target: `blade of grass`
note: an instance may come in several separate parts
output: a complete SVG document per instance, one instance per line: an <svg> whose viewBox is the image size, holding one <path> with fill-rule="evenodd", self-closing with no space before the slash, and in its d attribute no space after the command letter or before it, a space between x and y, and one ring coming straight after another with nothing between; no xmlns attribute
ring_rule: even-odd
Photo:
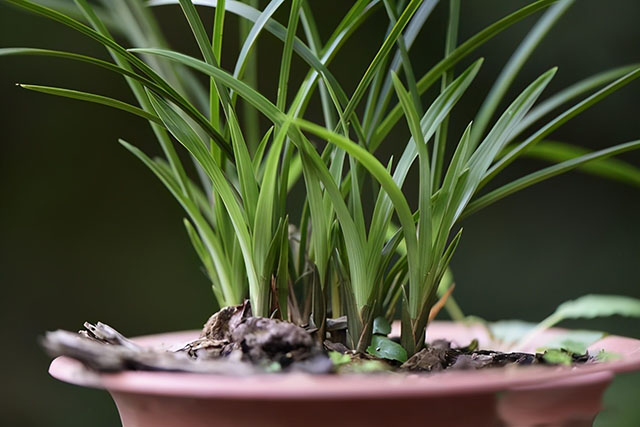
<svg viewBox="0 0 640 427"><path fill-rule="evenodd" d="M19 87L33 91L63 97L99 104L107 106L124 111L143 118L157 124L162 124L162 121L158 117L139 108L124 102L104 96L75 90L61 88L44 86L25 84L18 84Z"/></svg>
<svg viewBox="0 0 640 427"><path fill-rule="evenodd" d="M258 201L258 186L250 156L239 124L232 108L228 106L228 115L229 119L228 124L234 151L234 155L238 177L240 184L244 210L247 215L249 228L255 223L256 213L256 208Z"/></svg>
<svg viewBox="0 0 640 427"><path fill-rule="evenodd" d="M373 78L378 68L382 63L384 58L388 55L394 45L411 18L419 7L422 0L411 0L401 15L371 62L357 86L347 105L344 110L344 116L349 118L356 108L364 95L367 88Z"/></svg>
<svg viewBox="0 0 640 427"><path fill-rule="evenodd" d="M221 62L222 48L222 42L224 29L225 11L225 0L220 0L215 10L213 31L212 36L212 43L211 47L216 65L220 66ZM210 77L209 92L209 107L211 123L214 128L220 129L219 95L218 95L214 80Z"/></svg>
<svg viewBox="0 0 640 427"><path fill-rule="evenodd" d="M280 214L285 213L276 211L276 201L278 198L277 190L278 172L278 166L284 142L289 125L286 121L279 130L267 156L264 172L256 205L256 220L253 224L253 247L258 271L262 272L264 268L263 262L268 252L269 245L273 238L275 223Z"/></svg>
<svg viewBox="0 0 640 427"><path fill-rule="evenodd" d="M253 163L254 173L258 179L260 175L260 168L262 164L262 161L266 147L269 141L274 129L273 125L267 131L262 138L256 149L252 162Z"/></svg>
<svg viewBox="0 0 640 427"><path fill-rule="evenodd" d="M344 150L355 158L364 166L386 191L396 210L405 234L405 240L410 256L410 265L417 265L417 259L411 258L416 256L417 243L416 230L411 211L404 196L385 167L371 154L367 150L345 137L325 129L310 122L297 118L294 122L296 126L326 140ZM345 242L347 246L360 242L349 254L351 264L362 264L363 250L364 244L355 232L355 227L345 206L343 206L342 196L330 176L322 180L330 194L345 235ZM359 306L365 303L369 295L360 295ZM360 286L352 283L358 300L358 293ZM303 146L298 148L306 150L302 154L312 151ZM313 164L321 163L319 158ZM317 167L318 173L321 173L322 169Z"/></svg>
<svg viewBox="0 0 640 427"><path fill-rule="evenodd" d="M177 98L182 97L169 85L151 68L141 60L130 53L113 40L110 36L102 34L101 32L94 30L78 21L71 18L61 13L26 0L6 0L17 6L36 14L49 18L77 31L91 38L111 50L123 59L146 74L150 79ZM229 149L224 138L213 130L212 136L224 148ZM91 10L85 2L78 1L79 5L85 4L85 11Z"/></svg>
<svg viewBox="0 0 640 427"><path fill-rule="evenodd" d="M614 146L577 157L543 169L516 180L497 189L479 198L470 204L465 210L464 214L461 219L466 217L478 211L483 208L492 204L505 197L530 186L571 170L593 161L609 157L640 148L640 140Z"/></svg>
<svg viewBox="0 0 640 427"><path fill-rule="evenodd" d="M195 39L206 63L210 65L220 67L219 58L215 56L214 51L216 48L215 44L221 46L221 40L210 41L207 34L203 23L194 5L191 0L179 0L180 5L191 29ZM210 91L209 96L210 118L211 125L216 129L220 129L219 116L219 101L226 105L230 105L230 98L228 93L223 87L219 86L214 78L210 78ZM219 38L222 38L222 28L217 28L222 26L222 20L224 19L225 5L225 1L222 0L217 3L215 18L215 30L220 32ZM224 165L220 151L211 143L211 149L218 164ZM229 111L225 111L225 115L229 115Z"/></svg>
<svg viewBox="0 0 640 427"><path fill-rule="evenodd" d="M255 268L252 243L245 214L238 204L232 187L202 141L194 130L164 100L149 91L149 96L154 108L169 130L174 136L199 162L210 177L214 190L219 196L223 202L236 234L244 260L244 265L249 285L252 306L255 316L269 316L269 283L265 286L259 281L257 272Z"/></svg>
<svg viewBox="0 0 640 427"><path fill-rule="evenodd" d="M640 169L633 165L617 159L610 158L589 162L578 168L578 170L600 177L616 181L637 187L640 187ZM545 140L526 150L523 155L527 157L538 159L553 163L559 163L565 161L590 153L591 151L582 147L569 144L562 142Z"/></svg>
<svg viewBox="0 0 640 427"><path fill-rule="evenodd" d="M439 2L439 0L425 0L418 9L404 32L404 39L408 50L410 50L418 35L422 29L426 21L435 7ZM386 77L383 85L377 97L375 108L372 118L367 124L367 138L370 139L375 129L371 124L377 124L381 121L381 117L386 109L393 93L390 74L386 72ZM397 51L391 62L389 70L398 73L402 65L403 67L401 53Z"/></svg>
<svg viewBox="0 0 640 427"><path fill-rule="evenodd" d="M573 5L574 0L562 0L549 8L538 21L520 44L507 63L501 72L484 101L474 121L475 125L472 140L477 141L481 138L485 130L497 108L507 91L522 68L533 52L551 29L568 9Z"/></svg>
<svg viewBox="0 0 640 427"><path fill-rule="evenodd" d="M221 287L218 276L216 272L213 260L199 236L197 232L189 220L185 218L183 222L188 235L193 247L202 263L208 277L212 283L212 288L217 301L220 303L224 304L225 300L220 288Z"/></svg>
<svg viewBox="0 0 640 427"><path fill-rule="evenodd" d="M148 112L153 112L142 86L147 87L170 100L178 106L190 117L198 124L207 123L206 118L196 110L194 106L184 99L177 98L156 83L132 71L126 62L118 62L122 65L115 65L109 62L87 56L69 52L44 49L30 48L0 48L0 56L18 55L25 56L41 56L61 58L86 63L100 67L119 74L126 78L136 98L143 109ZM156 135L159 140L164 140L162 136L157 134L158 130L154 129Z"/></svg>
<svg viewBox="0 0 640 427"><path fill-rule="evenodd" d="M571 100L596 88L610 83L639 68L640 64L631 65L620 67L600 73L596 74L574 84L543 101L533 108L513 133L512 139L517 138L520 134L534 123L561 105Z"/></svg>
<svg viewBox="0 0 640 427"><path fill-rule="evenodd" d="M183 64L202 72L216 79L227 87L236 91L245 99L275 124L281 123L284 119L284 114L264 96L243 82L233 77L224 70L183 54L171 51L160 49L131 49L131 52L136 52L162 56Z"/></svg>
<svg viewBox="0 0 640 427"><path fill-rule="evenodd" d="M438 127L463 95L477 74L482 64L482 59L475 62L470 66L439 95L429 108L421 120L421 127L425 142L429 140L435 133ZM385 193L380 192L375 206L370 229L379 231L370 235L370 252L379 251L384 243L385 233L390 224L393 205ZM418 151L415 141L411 137L393 173L393 180L398 187L402 187L412 164L418 155Z"/></svg>
<svg viewBox="0 0 640 427"><path fill-rule="evenodd" d="M402 59L404 75L405 75L407 81L407 85L413 101L413 104L416 109L418 116L422 116L422 104L417 90L415 77L405 41L401 33L397 40L398 49ZM394 0L384 0L385 8L390 21L394 27L397 23L398 17L395 10L396 9Z"/></svg>
<svg viewBox="0 0 640 427"><path fill-rule="evenodd" d="M530 15L551 5L558 0L538 0L501 19L493 24L487 27L461 44L450 54L433 67L422 77L418 80L417 87L420 94L424 93L442 74L455 65L461 60L489 40L506 29ZM376 149L401 117L402 111L400 105L395 105L377 127L372 136L371 143L372 150Z"/></svg>
<svg viewBox="0 0 640 427"><path fill-rule="evenodd" d="M284 111L286 107L287 95L287 91L294 40L296 33L300 14L301 0L292 0L292 3L287 28L287 32L283 49L282 54L280 70L277 89L277 100L276 105L279 110Z"/></svg>
<svg viewBox="0 0 640 427"><path fill-rule="evenodd" d="M431 169L432 171L432 187L436 188L440 186L441 177L446 147L448 132L448 125L449 119L448 117L443 120L436 133L434 144ZM460 0L450 0L449 18L445 43L444 56L449 56L457 44L459 20L460 8ZM441 91L442 93L453 80L453 66L443 74L441 81Z"/></svg>
<svg viewBox="0 0 640 427"><path fill-rule="evenodd" d="M432 194L431 181L428 153L417 110L413 105L410 95L395 74L392 74L394 87L418 151L419 173L419 204L420 216L418 220L418 239L417 256L424 261L418 266L409 266L409 268L418 267L420 272L415 275L423 276L423 272L429 269L430 265L424 262L426 257L431 251L432 242L431 207L430 199ZM409 301L409 313L412 319L418 317L419 306L423 293L428 292L423 283L410 280L409 284L412 297Z"/></svg>
<svg viewBox="0 0 640 427"><path fill-rule="evenodd" d="M260 136L259 116L257 111L246 103L242 103L243 121L243 125L249 146L250 152L255 152ZM258 88L258 58L256 54L247 58L244 73L244 79L251 87ZM238 28L240 41L245 41L249 38L249 34L252 28L249 22L245 20L241 20ZM259 0L247 0L247 3L254 8L258 7ZM232 97L232 104L236 101Z"/></svg>
<svg viewBox="0 0 640 427"><path fill-rule="evenodd" d="M496 157L504 148L512 131L526 114L556 73L557 68L553 68L543 74L526 88L506 110L493 127L487 136L469 159L469 175L460 199L455 208L453 222L455 222L473 195L477 190L480 183L487 170L494 161ZM473 148L473 139L470 146Z"/></svg>
<svg viewBox="0 0 640 427"><path fill-rule="evenodd" d="M295 37L293 43L293 49L304 61L321 75L325 79L329 89L333 91L346 104L346 94L340 85L337 80L324 64L302 41ZM237 1L227 0L225 6L227 11L238 14L244 18L255 22L260 18L261 12L247 5ZM287 31L285 27L273 19L269 19L265 25L265 29L281 40L285 41L287 36ZM174 4L183 0L152 0L148 5L155 6ZM215 7L218 2L206 0L204 1L195 1L194 4L210 6Z"/></svg>
<svg viewBox="0 0 640 427"><path fill-rule="evenodd" d="M480 187L485 185L502 170L511 163L525 151L529 147L539 142L556 129L568 121L614 92L640 77L640 67L622 77L564 112L551 121L526 140L519 144L496 163L486 174L483 178Z"/></svg>
<svg viewBox="0 0 640 427"><path fill-rule="evenodd" d="M241 298L237 297L230 279L229 267L223 255L223 251L219 244L218 240L204 218L200 213L196 205L183 194L174 178L170 175L165 173L161 167L159 166L139 149L120 139L120 143L142 161L161 181L169 190L189 215L200 233L203 242L209 251L216 268L216 273L220 279L224 299L223 304L237 304L241 302Z"/></svg>
<svg viewBox="0 0 640 427"><path fill-rule="evenodd" d="M305 0L300 11L300 20L310 49L318 56L320 56L322 47L322 43L312 12L309 1ZM319 90L322 108L326 127L329 129L335 128L336 124L335 112L332 106L327 89L323 82L319 81Z"/></svg>

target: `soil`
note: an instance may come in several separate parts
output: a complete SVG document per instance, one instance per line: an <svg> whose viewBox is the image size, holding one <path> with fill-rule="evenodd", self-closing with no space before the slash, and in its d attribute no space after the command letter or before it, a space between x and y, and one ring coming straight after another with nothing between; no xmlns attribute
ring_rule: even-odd
<svg viewBox="0 0 640 427"><path fill-rule="evenodd" d="M315 328L306 328L275 319L252 317L249 305L245 304L238 306L224 308L215 314L206 322L199 338L179 348L171 350L142 347L127 338L106 324L100 323L95 324L85 323L85 329L76 333L60 330L47 333L41 343L52 357L64 355L78 360L92 370L103 372L115 372L127 370L151 370L244 375L269 372L305 372L314 374L375 372L379 371L404 372L438 372L446 370L462 370L492 368L519 365L550 364L542 354L510 353L477 349L476 341L465 347L453 347L451 342L440 340L429 343L426 347L402 364L349 350L343 343L326 340L321 343ZM341 336L334 331L346 328L346 321L332 320L330 337ZM577 364L591 361L590 355L571 355L572 362Z"/></svg>

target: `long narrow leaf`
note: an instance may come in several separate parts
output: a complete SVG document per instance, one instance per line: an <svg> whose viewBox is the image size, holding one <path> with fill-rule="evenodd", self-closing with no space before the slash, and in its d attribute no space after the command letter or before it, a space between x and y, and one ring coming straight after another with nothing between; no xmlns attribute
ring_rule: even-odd
<svg viewBox="0 0 640 427"><path fill-rule="evenodd" d="M519 72L533 52L550 30L575 1L573 0L562 0L548 9L524 39L513 54L501 72L484 101L476 117L472 139L476 141L481 138L490 120L502 99Z"/></svg>
<svg viewBox="0 0 640 427"><path fill-rule="evenodd" d="M577 169L579 170L600 177L620 182L640 188L640 169L629 163L612 158L588 162ZM554 141L544 141L524 151L524 156L541 160L553 163L559 163L565 161L590 153L591 150L562 142Z"/></svg>
<svg viewBox="0 0 640 427"><path fill-rule="evenodd" d="M609 95L640 77L640 68L638 68L605 87L569 109L551 121L526 140L519 144L492 167L483 179L480 185L482 187L519 156L529 147L537 143L559 127L582 112L594 105Z"/></svg>
<svg viewBox="0 0 640 427"><path fill-rule="evenodd" d="M593 161L609 157L640 148L640 141L633 141L590 153L540 170L512 182L493 191L471 203L464 212L464 217L476 212L481 209L492 204L505 197L530 186L571 170Z"/></svg>
<svg viewBox="0 0 640 427"><path fill-rule="evenodd" d="M156 111L169 130L176 138L199 162L212 181L214 189L223 202L237 236L244 259L246 274L248 279L253 310L259 316L268 316L268 286L261 286L255 267L253 257L252 242L247 224L247 220L235 197L234 191L205 145L194 130L162 99L151 93L150 98Z"/></svg>
<svg viewBox="0 0 640 427"><path fill-rule="evenodd" d="M484 29L460 45L449 55L433 67L418 81L417 86L420 93L424 93L442 74L455 65L461 60L496 35L530 15L551 5L558 0L538 0L505 17ZM377 128L372 136L371 146L377 147L386 136L401 117L401 107L397 104L387 115Z"/></svg>
<svg viewBox="0 0 640 427"><path fill-rule="evenodd" d="M79 91L68 89L44 86L25 84L19 84L20 87L33 91L89 102L104 105L124 111L138 116L155 123L162 124L162 122L158 117L130 104L111 98L105 96Z"/></svg>

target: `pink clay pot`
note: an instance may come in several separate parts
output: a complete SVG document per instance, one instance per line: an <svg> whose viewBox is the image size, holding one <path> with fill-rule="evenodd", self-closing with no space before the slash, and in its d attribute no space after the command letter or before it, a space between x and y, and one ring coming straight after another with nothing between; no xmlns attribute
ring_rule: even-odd
<svg viewBox="0 0 640 427"><path fill-rule="evenodd" d="M113 374L95 374L76 361L65 357L54 359L49 370L51 375L63 381L83 386L106 389L115 401L124 427L215 427L362 426L575 426L590 425L601 407L602 395L616 373L640 369L640 340L609 335L589 348L591 355L603 349L620 354L622 359L612 362L587 364L577 367L528 367L447 372L429 375L391 375L312 376L303 374L262 375L243 378L213 375L157 372L128 372ZM482 348L493 348L484 328L447 322L433 322L428 329L429 339L446 338L464 346L477 337ZM196 338L199 332L189 331L139 337L135 341L143 345L168 347ZM567 331L560 329L552 329L542 334L523 351L532 351Z"/></svg>

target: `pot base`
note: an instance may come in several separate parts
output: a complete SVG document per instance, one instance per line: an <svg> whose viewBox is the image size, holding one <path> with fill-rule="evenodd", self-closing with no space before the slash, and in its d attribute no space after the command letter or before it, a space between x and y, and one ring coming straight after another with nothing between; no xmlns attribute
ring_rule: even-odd
<svg viewBox="0 0 640 427"><path fill-rule="evenodd" d="M76 361L61 356L52 362L50 372L54 377L70 383L109 390L116 403L124 427L215 426L253 427L258 426L376 426L380 425L433 426L540 426L571 426L590 425L600 408L602 394L616 373L640 369L640 341L622 337L609 336L590 347L592 355L602 349L620 354L621 360L604 363L590 363L577 367L527 367L448 372L428 375L327 375L315 376L298 374L240 377L179 373L130 371L114 374L95 374ZM446 338L462 343L478 337L482 347L491 348L482 328L448 322L433 322L429 331L430 339ZM170 346L188 341L199 333L194 331L142 337L135 340L141 345ZM532 343L533 348L566 331L553 328L539 337L539 341Z"/></svg>

